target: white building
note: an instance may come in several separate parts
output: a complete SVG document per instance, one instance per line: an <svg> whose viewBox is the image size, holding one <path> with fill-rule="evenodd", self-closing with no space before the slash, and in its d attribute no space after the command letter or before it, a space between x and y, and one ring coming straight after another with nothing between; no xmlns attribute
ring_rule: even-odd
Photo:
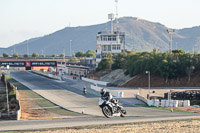
<svg viewBox="0 0 200 133"><path fill-rule="evenodd" d="M110 31L106 31L98 32L97 37L97 43L96 58L96 62L97 66L98 64L101 60L104 55L109 53L113 54L117 54L123 52L121 51L125 51L125 32L119 32L117 27L118 21L117 22L115 26L116 26L116 31L113 31L113 24L114 14L108 14L108 18L111 20L110 23L111 24L110 27L111 27Z"/></svg>

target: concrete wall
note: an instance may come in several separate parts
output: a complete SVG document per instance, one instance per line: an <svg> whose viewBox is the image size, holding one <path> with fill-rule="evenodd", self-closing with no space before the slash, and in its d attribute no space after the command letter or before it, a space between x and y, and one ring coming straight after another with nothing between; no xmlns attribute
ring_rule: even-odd
<svg viewBox="0 0 200 133"><path fill-rule="evenodd" d="M32 72L37 74L41 75L55 79L60 80L61 80L61 77L54 75L46 73L40 71L36 71L32 70Z"/></svg>
<svg viewBox="0 0 200 133"><path fill-rule="evenodd" d="M93 83L101 85L107 86L108 82L100 81L87 78L82 77L82 80Z"/></svg>
<svg viewBox="0 0 200 133"><path fill-rule="evenodd" d="M113 96L118 97L123 97L124 95L123 94L125 93L121 92L120 92L112 90L105 88L103 89L106 89L106 91L110 92ZM91 89L96 90L94 91L101 92L99 91L103 88L102 87L98 87L98 86L91 85Z"/></svg>

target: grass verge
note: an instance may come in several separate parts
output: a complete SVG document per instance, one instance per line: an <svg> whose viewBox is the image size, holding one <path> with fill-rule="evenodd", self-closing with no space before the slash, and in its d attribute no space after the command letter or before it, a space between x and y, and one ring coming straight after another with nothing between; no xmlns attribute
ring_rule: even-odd
<svg viewBox="0 0 200 133"><path fill-rule="evenodd" d="M190 113L197 114L194 112L185 111L179 110L173 109L173 108L172 106L173 112L186 113ZM172 110L170 109L157 107L148 107L148 108L161 110L170 111Z"/></svg>
<svg viewBox="0 0 200 133"><path fill-rule="evenodd" d="M18 88L18 90L24 91L23 92L24 94L28 96L28 97L33 99L40 107L53 107L57 106L59 107L53 108L44 108L47 110L51 112L55 113L59 115L66 116L85 116L85 115L78 113L74 112L64 109L46 99L33 91L27 87L22 84L11 77L10 76L6 76L7 80L11 83Z"/></svg>

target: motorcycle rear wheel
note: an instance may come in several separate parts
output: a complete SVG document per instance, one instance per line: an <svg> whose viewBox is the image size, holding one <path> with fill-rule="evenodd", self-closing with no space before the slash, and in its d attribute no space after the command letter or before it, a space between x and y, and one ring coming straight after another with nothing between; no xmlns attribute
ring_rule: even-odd
<svg viewBox="0 0 200 133"><path fill-rule="evenodd" d="M125 114L121 113L120 116L121 117L125 117Z"/></svg>
<svg viewBox="0 0 200 133"><path fill-rule="evenodd" d="M102 109L102 113L103 113L105 117L109 118L112 117L112 112L109 106L103 106Z"/></svg>

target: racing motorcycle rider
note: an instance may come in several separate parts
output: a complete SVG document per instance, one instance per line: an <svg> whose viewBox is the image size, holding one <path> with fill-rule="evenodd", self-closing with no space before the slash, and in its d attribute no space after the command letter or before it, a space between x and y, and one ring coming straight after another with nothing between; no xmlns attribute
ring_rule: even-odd
<svg viewBox="0 0 200 133"><path fill-rule="evenodd" d="M101 96L101 99L108 101L110 101L112 98L113 97L110 92L107 92L103 87L100 92Z"/></svg>
<svg viewBox="0 0 200 133"><path fill-rule="evenodd" d="M113 99L113 97L111 93L106 91L104 88L103 89L102 88L100 92L101 96L101 99L112 102L112 103L117 104L117 100Z"/></svg>

